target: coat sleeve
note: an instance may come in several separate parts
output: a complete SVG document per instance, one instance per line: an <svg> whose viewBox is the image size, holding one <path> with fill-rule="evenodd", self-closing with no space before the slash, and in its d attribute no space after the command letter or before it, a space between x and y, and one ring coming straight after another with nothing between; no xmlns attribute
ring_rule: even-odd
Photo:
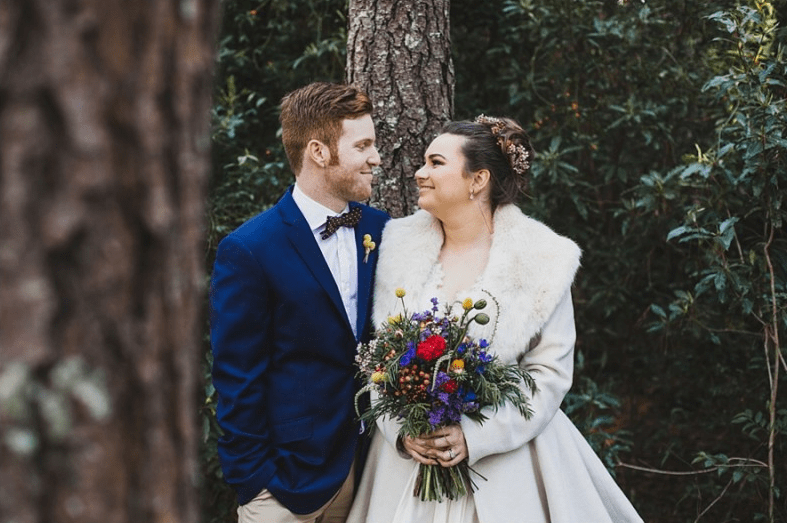
<svg viewBox="0 0 787 523"><path fill-rule="evenodd" d="M482 425L464 417L461 423L468 448L470 465L489 455L504 453L518 448L528 443L545 429L557 412L572 383L574 346L576 334L571 296L570 291L565 294L542 329L539 343L524 355L519 364L534 377L538 389L531 398L532 416L529 420L524 418L512 404L506 404L495 411L489 407L485 412L489 417Z"/></svg>
<svg viewBox="0 0 787 523"><path fill-rule="evenodd" d="M273 472L267 454L270 450L270 425L266 410L260 407L264 404L264 376L269 366L270 356L267 346L269 338L271 312L269 308L263 271L245 243L229 235L219 246L214 267L210 296L211 312L211 339L213 355L213 383L218 393L217 420L223 432L218 444L222 466L227 483L258 486L267 482Z"/></svg>

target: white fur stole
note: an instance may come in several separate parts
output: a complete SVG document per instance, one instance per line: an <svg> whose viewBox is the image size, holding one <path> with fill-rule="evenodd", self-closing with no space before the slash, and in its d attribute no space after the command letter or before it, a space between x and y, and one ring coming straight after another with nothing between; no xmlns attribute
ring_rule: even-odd
<svg viewBox="0 0 787 523"><path fill-rule="evenodd" d="M486 327L475 326L469 333L476 337L491 337L496 312L494 302L485 292L493 295L500 307L492 349L505 361L514 362L527 350L531 339L538 334L564 295L569 291L580 262L581 251L573 241L557 234L545 225L525 215L515 205L503 205L494 212L494 234L487 266L477 282L466 294L474 300L485 298L489 304L485 310L493 319ZM443 234L440 222L427 212L420 210L410 216L389 221L383 232L377 269L373 309L373 318L375 327L386 321L389 315L401 312L401 305L395 294L396 288L403 288L407 292L406 303L419 304L430 298L421 295L439 255L443 240Z"/></svg>

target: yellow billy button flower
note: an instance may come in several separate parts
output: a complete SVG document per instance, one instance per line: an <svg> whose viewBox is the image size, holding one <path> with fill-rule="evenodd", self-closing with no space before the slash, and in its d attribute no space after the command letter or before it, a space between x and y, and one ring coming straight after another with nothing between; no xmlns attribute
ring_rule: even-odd
<svg viewBox="0 0 787 523"><path fill-rule="evenodd" d="M467 311L471 310L474 306L474 302L471 298L467 298L463 300L462 305L463 309Z"/></svg>
<svg viewBox="0 0 787 523"><path fill-rule="evenodd" d="M402 316L403 315L399 314L395 316L389 316L388 319L388 323L392 325L393 325L402 320Z"/></svg>
<svg viewBox="0 0 787 523"><path fill-rule="evenodd" d="M371 381L376 384L378 384L385 381L387 376L385 372L379 371L375 371L371 376Z"/></svg>
<svg viewBox="0 0 787 523"><path fill-rule="evenodd" d="M397 288L395 291L395 294L397 298L403 298L406 294L405 289L401 288Z"/></svg>
<svg viewBox="0 0 787 523"><path fill-rule="evenodd" d="M372 239L371 234L365 234L363 237L363 241L362 243L365 250L365 255L363 261L365 264L368 260L369 255L376 247L376 243Z"/></svg>

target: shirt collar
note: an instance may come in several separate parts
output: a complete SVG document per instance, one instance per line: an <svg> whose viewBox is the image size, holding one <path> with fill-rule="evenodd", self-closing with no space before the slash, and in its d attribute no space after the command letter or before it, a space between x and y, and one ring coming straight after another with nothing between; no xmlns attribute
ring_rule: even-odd
<svg viewBox="0 0 787 523"><path fill-rule="evenodd" d="M293 190L292 197L305 218L312 231L315 232L324 226L328 216L336 216L340 213L336 213L330 209L315 201L308 196L301 190L296 182ZM349 204L347 204L342 212L349 211Z"/></svg>

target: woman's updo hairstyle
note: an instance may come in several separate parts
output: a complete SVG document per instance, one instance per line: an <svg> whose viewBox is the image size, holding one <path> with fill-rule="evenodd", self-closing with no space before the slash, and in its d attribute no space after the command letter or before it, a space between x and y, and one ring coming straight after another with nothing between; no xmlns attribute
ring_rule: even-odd
<svg viewBox="0 0 787 523"><path fill-rule="evenodd" d="M493 211L500 205L515 202L520 192L526 189L530 167L534 153L528 135L516 121L508 118L499 118L480 115L473 121L449 122L443 126L440 133L462 136L467 138L462 148L466 163L465 168L469 174L486 168L491 174L491 206Z"/></svg>

